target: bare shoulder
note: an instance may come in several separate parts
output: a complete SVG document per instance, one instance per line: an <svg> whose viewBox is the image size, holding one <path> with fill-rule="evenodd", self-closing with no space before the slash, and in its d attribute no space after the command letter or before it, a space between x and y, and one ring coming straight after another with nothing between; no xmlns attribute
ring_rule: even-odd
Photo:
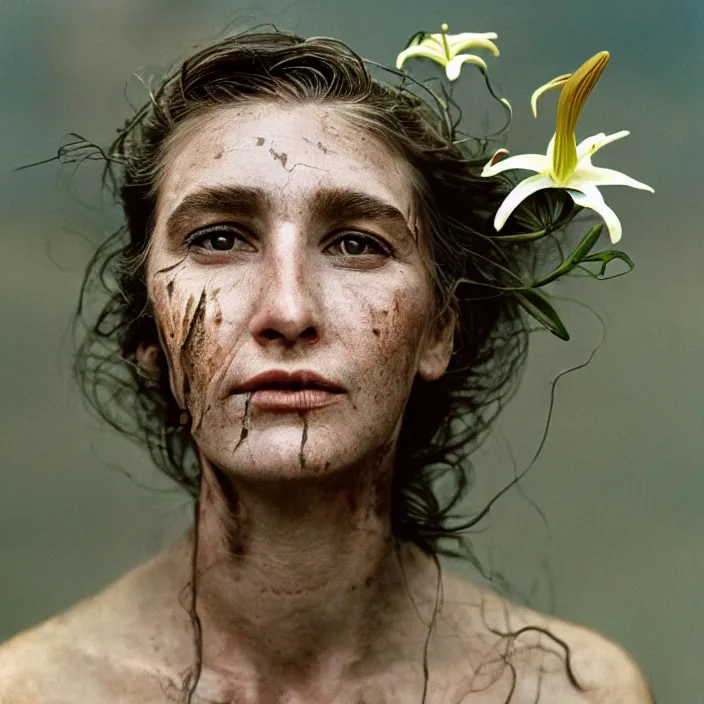
<svg viewBox="0 0 704 704"><path fill-rule="evenodd" d="M125 703L163 700L163 687L159 684L168 681L168 674L158 668L154 650L162 646L150 635L151 629L139 620L140 612L134 609L134 586L141 573L141 568L126 575L100 592L45 621L16 635L0 645L0 704L101 704L118 700Z"/></svg>
<svg viewBox="0 0 704 704"><path fill-rule="evenodd" d="M463 634L469 642L484 642L484 654L479 659L475 651L472 666L477 680L482 668L494 667L484 679L496 683L502 681L506 687L514 687L517 702L528 701L546 704L656 704L647 680L630 654L621 646L600 634L577 624L550 616L510 602L492 591L480 588L457 575L445 573L443 577L445 619L453 625L455 632Z"/></svg>
<svg viewBox="0 0 704 704"><path fill-rule="evenodd" d="M0 704L33 704L41 702L49 702L56 704L63 702L62 695L68 695L62 680L64 674L75 672L75 658L70 647L62 642L61 629L63 616L60 615L39 625L18 634L0 645Z"/></svg>
<svg viewBox="0 0 704 704"><path fill-rule="evenodd" d="M629 652L620 645L600 634L583 626L559 619L551 618L547 630L571 649L570 664L576 681L582 689L581 695L575 697L575 702L583 702L591 704L656 704L649 683Z"/></svg>

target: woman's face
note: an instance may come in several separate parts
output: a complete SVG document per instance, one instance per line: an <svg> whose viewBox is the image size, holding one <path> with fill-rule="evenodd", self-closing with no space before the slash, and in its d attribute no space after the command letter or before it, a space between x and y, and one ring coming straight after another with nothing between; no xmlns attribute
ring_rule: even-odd
<svg viewBox="0 0 704 704"><path fill-rule="evenodd" d="M411 181L406 164L370 134L352 126L334 106L260 104L217 109L188 122L170 142L163 160L155 225L147 267L149 293L169 367L171 387L178 402L191 413L193 435L202 452L219 467L254 478L318 475L367 460L393 445L400 429L404 407L416 373L431 381L444 373L451 349L451 322L441 328L434 322L431 286L412 206ZM329 388L296 389L294 381L311 388L311 372L328 381ZM280 372L279 378L250 381L269 371ZM286 378L285 372L303 372L301 377ZM313 387L326 386L319 378Z"/></svg>

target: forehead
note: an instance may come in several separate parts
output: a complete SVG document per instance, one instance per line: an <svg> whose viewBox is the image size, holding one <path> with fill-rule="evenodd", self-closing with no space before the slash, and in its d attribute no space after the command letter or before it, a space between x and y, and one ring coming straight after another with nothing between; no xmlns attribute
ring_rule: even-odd
<svg viewBox="0 0 704 704"><path fill-rule="evenodd" d="M177 130L166 145L158 187L158 214L168 213L186 196L202 187L226 184L256 185L268 191L275 206L292 214L322 187L337 187L366 192L395 206L410 220L412 210L411 169L405 160L395 154L379 139L362 128L351 124L342 107L314 104L291 106L278 103L258 103L252 105L219 107L189 120Z"/></svg>

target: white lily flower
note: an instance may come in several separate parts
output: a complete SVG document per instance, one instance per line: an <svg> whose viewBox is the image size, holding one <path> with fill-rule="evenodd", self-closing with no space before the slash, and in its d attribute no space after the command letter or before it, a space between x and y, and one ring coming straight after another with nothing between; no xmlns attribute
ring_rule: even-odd
<svg viewBox="0 0 704 704"><path fill-rule="evenodd" d="M594 210L602 217L608 229L612 244L618 242L622 234L621 224L614 211L608 207L599 191L597 186L622 185L654 192L651 187L615 170L597 167L592 164L591 157L598 149L629 134L626 130L609 135L602 133L589 137L577 145L574 131L580 114L586 100L609 60L609 53L604 51L597 54L584 63L575 73L559 76L533 92L531 103L535 116L538 96L553 88L562 88L557 109L556 131L549 143L546 154L525 154L498 160L507 153L505 149L498 150L482 171L482 176L489 177L511 169L523 169L536 172L535 176L528 177L512 189L497 211L493 225L498 232L515 208L530 195L540 190L551 188L565 188L577 205Z"/></svg>
<svg viewBox="0 0 704 704"><path fill-rule="evenodd" d="M454 35L447 35L448 26L445 22L441 26L442 33L430 33L418 32L410 41L408 47L398 54L395 67L400 70L406 59L414 57L422 57L431 59L444 67L448 80L453 81L459 77L462 65L466 63L474 64L486 71L488 65L479 57L472 54L461 54L463 50L476 47L487 49L495 56L499 56L499 50L491 40L498 38L496 33L462 33Z"/></svg>

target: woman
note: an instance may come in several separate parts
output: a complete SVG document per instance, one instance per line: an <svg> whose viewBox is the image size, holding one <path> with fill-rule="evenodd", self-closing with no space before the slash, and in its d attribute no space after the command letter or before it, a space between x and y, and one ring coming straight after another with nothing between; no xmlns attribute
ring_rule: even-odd
<svg viewBox="0 0 704 704"><path fill-rule="evenodd" d="M221 41L186 60L120 134L107 156L125 210L126 226L96 254L86 277L85 295L94 276L114 276L113 294L78 352L77 371L91 397L112 424L144 441L158 464L195 497L194 525L183 537L100 593L6 643L0 651L0 700L14 703L275 702L650 702L647 684L626 653L596 633L516 606L441 569L436 556L450 550L440 541L461 536L449 513L463 492L467 457L493 419L486 410L505 400L525 358L527 329L516 298L499 293L514 271L533 267L535 247L496 240L491 220L508 189L504 180L481 178L481 165L451 125L411 92L372 80L362 60L341 42L257 31ZM528 221L556 230L573 216L572 202L553 193L519 208L502 233L520 232ZM454 502L442 507L431 488L442 472L452 472L459 484ZM98 392L106 387L115 392L107 405Z"/></svg>

